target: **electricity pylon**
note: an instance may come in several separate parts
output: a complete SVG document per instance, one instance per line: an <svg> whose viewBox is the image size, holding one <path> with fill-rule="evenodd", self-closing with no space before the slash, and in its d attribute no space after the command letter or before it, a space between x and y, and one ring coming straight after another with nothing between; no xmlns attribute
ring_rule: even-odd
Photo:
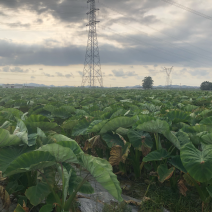
<svg viewBox="0 0 212 212"><path fill-rule="evenodd" d="M167 75L166 78L166 83L167 89L168 87L169 89L172 84L171 75L173 67L173 66L170 68L163 67L163 68Z"/></svg>
<svg viewBox="0 0 212 212"><path fill-rule="evenodd" d="M90 11L86 14L89 15L89 23L85 26L89 26L88 40L87 45L84 67L82 81L82 86L89 85L90 87L94 87L98 85L96 84L99 83L100 87L103 87L103 81L101 69L100 58L98 44L96 28L96 24L100 21L96 21L96 13L99 9L96 8L95 4L95 0L88 0L87 3L90 3Z"/></svg>

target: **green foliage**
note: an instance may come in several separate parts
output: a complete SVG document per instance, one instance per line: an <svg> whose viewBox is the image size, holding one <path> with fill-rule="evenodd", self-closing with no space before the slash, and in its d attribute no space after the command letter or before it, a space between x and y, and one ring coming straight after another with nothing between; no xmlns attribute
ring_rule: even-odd
<svg viewBox="0 0 212 212"><path fill-rule="evenodd" d="M152 89L154 81L153 81L151 77L145 77L143 81L142 80L142 85L144 89Z"/></svg>

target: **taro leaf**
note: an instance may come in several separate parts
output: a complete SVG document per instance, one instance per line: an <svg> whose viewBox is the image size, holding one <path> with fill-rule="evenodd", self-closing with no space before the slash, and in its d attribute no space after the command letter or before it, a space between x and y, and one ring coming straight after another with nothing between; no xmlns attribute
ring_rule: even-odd
<svg viewBox="0 0 212 212"><path fill-rule="evenodd" d="M29 199L31 204L34 206L35 206L41 203L44 199L46 197L50 194L51 190L49 188L48 184L43 182L38 182L36 186L30 187L26 190L25 194L28 199Z"/></svg>
<svg viewBox="0 0 212 212"><path fill-rule="evenodd" d="M112 171L112 167L109 163L109 162L105 160L100 158L96 158L90 155L82 154L81 153L82 166L87 169L96 180L98 182L116 199L120 202L123 201L121 195L122 189L121 191L119 180L118 182L117 177Z"/></svg>
<svg viewBox="0 0 212 212"><path fill-rule="evenodd" d="M6 130L4 129L0 129L0 147L4 147L9 146L18 145L21 143L21 139L18 136L14 135L10 135L10 133Z"/></svg>
<svg viewBox="0 0 212 212"><path fill-rule="evenodd" d="M0 185L0 199L2 200L4 208L9 209L10 203L11 205L10 198L10 197L8 193L3 186Z"/></svg>
<svg viewBox="0 0 212 212"><path fill-rule="evenodd" d="M53 204L47 204L43 206L42 206L40 210L38 211L41 212L52 212L54 207Z"/></svg>
<svg viewBox="0 0 212 212"><path fill-rule="evenodd" d="M124 136L128 134L129 130L130 129L123 128L121 127L117 129L116 132L116 133L121 135Z"/></svg>
<svg viewBox="0 0 212 212"><path fill-rule="evenodd" d="M139 120L136 122L136 126L140 125L147 122L154 120L156 120L155 117L147 115L140 115L138 116Z"/></svg>
<svg viewBox="0 0 212 212"><path fill-rule="evenodd" d="M106 142L106 143L109 148L111 148L116 145L118 145L122 147L124 147L124 143L122 139L116 134L108 133L104 134L100 137Z"/></svg>
<svg viewBox="0 0 212 212"><path fill-rule="evenodd" d="M19 203L14 211L15 212L26 212L24 208L23 208Z"/></svg>
<svg viewBox="0 0 212 212"><path fill-rule="evenodd" d="M57 123L49 122L29 122L31 123L26 123L27 128L30 128L29 132L31 130L32 132L36 132L37 130L37 128L39 128L44 131L48 131L53 129L58 126Z"/></svg>
<svg viewBox="0 0 212 212"><path fill-rule="evenodd" d="M65 121L62 125L61 127L64 129L67 129L72 130L76 125L76 123L77 125L79 121L77 120L67 120L69 121Z"/></svg>
<svg viewBox="0 0 212 212"><path fill-rule="evenodd" d="M9 126L13 124L10 123L12 122L6 121L0 126L0 128L4 129L8 129Z"/></svg>
<svg viewBox="0 0 212 212"><path fill-rule="evenodd" d="M116 118L115 118L106 123L101 130L100 133L101 134L107 133L109 131L114 131L118 129L120 127L126 128L132 126L135 122L135 120L131 118L127 117L118 117Z"/></svg>
<svg viewBox="0 0 212 212"><path fill-rule="evenodd" d="M95 122L92 122L89 126L88 131L90 133L98 133L102 128L108 121L109 120L104 120L98 123L96 121L95 124L96 125L90 125L93 123Z"/></svg>
<svg viewBox="0 0 212 212"><path fill-rule="evenodd" d="M199 124L204 125L212 125L212 116L211 116L209 117L208 117L200 121Z"/></svg>
<svg viewBox="0 0 212 212"><path fill-rule="evenodd" d="M212 146L212 133L208 133L208 134L202 136L201 139L204 144L211 144Z"/></svg>
<svg viewBox="0 0 212 212"><path fill-rule="evenodd" d="M9 195L16 193L19 191L20 191L26 188L22 185L20 185L19 186L18 181L12 181L8 183L6 187L6 191L7 191Z"/></svg>
<svg viewBox="0 0 212 212"><path fill-rule="evenodd" d="M82 152L83 152L80 147L77 143L76 141L72 140L70 141L61 141L57 142L57 144L67 148L70 148L76 156L78 154Z"/></svg>
<svg viewBox="0 0 212 212"><path fill-rule="evenodd" d="M38 135L35 133L33 134L28 135L28 146L32 146L36 144L36 140Z"/></svg>
<svg viewBox="0 0 212 212"><path fill-rule="evenodd" d="M61 179L63 179L63 183L62 187L63 186L62 190L63 196L63 200L62 204L64 204L66 200L68 194L69 182L72 171L71 168L68 172L67 169L65 167L61 167L58 163L57 165L57 169Z"/></svg>
<svg viewBox="0 0 212 212"><path fill-rule="evenodd" d="M174 155L171 159L170 163L175 167L181 171L185 173L187 173L187 171L183 165L181 159L179 155L175 156Z"/></svg>
<svg viewBox="0 0 212 212"><path fill-rule="evenodd" d="M119 165L120 162L125 163L126 159L128 156L130 149L131 145L130 143L126 143L123 149L122 147L117 145L112 147L110 153L109 163L113 166L118 165Z"/></svg>
<svg viewBox="0 0 212 212"><path fill-rule="evenodd" d="M195 131L196 132L200 133L201 132L205 131L210 132L212 132L212 127L209 125L196 125L192 127Z"/></svg>
<svg viewBox="0 0 212 212"><path fill-rule="evenodd" d="M21 139L23 143L28 144L28 131L23 121L19 119L17 123L17 125L15 131L12 133L17 136Z"/></svg>
<svg viewBox="0 0 212 212"><path fill-rule="evenodd" d="M86 194L90 194L94 193L94 188L92 186L89 182L85 182L80 189L79 192ZM70 182L72 183L68 185L70 185L75 184L76 186L80 185L78 184L81 183L84 178L77 176L74 182ZM74 188L76 188L75 186Z"/></svg>
<svg viewBox="0 0 212 212"><path fill-rule="evenodd" d="M165 132L163 132L163 134L176 148L180 149L181 147L180 143L176 136L170 131L169 130Z"/></svg>
<svg viewBox="0 0 212 212"><path fill-rule="evenodd" d="M203 149L204 150L200 151L191 143L185 145L181 148L180 155L181 159L184 166L187 171L191 176L193 178L199 182L206 182L212 178L212 145L204 145Z"/></svg>
<svg viewBox="0 0 212 212"><path fill-rule="evenodd" d="M177 137L180 143L180 145L181 147L186 144L191 142L190 139L189 135L186 133L182 131L180 131L176 133L176 137Z"/></svg>
<svg viewBox="0 0 212 212"><path fill-rule="evenodd" d="M44 117L46 116L38 115L31 115L25 122L25 123L40 122L49 122L48 118Z"/></svg>
<svg viewBox="0 0 212 212"><path fill-rule="evenodd" d="M141 148L141 147L143 144L143 139L145 139L145 145L146 145L150 148L152 148L153 144L151 136L150 137L149 133L146 133L142 131L129 130L128 133L128 137L130 142L134 148Z"/></svg>
<svg viewBox="0 0 212 212"><path fill-rule="evenodd" d="M87 130L88 132L92 132L92 129L97 125L103 121L101 120L93 120L95 121L91 122Z"/></svg>
<svg viewBox="0 0 212 212"><path fill-rule="evenodd" d="M185 111L191 112L196 109L198 108L198 106L190 105L186 105L184 108Z"/></svg>
<svg viewBox="0 0 212 212"><path fill-rule="evenodd" d="M81 148L79 146L76 141L61 134L56 134L51 137L55 139L56 139L58 145L60 145L64 147L70 148L74 153L74 154L78 154L82 152Z"/></svg>
<svg viewBox="0 0 212 212"><path fill-rule="evenodd" d="M50 153L56 160L56 161L62 163L60 162L74 163L78 163L77 157L76 156L70 148L64 147L61 145L59 145L55 143L53 144L48 144L43 146L36 150L37 151L42 151Z"/></svg>
<svg viewBox="0 0 212 212"><path fill-rule="evenodd" d="M212 185L210 185L206 188L211 198L212 196Z"/></svg>
<svg viewBox="0 0 212 212"><path fill-rule="evenodd" d="M146 122L142 124L137 126L137 129L140 130L153 133L160 133L162 134L164 132L169 131L169 125L166 121L162 121L158 119L157 120L153 120L148 122Z"/></svg>
<svg viewBox="0 0 212 212"><path fill-rule="evenodd" d="M172 123L186 122L190 122L191 120L191 118L190 113L181 111L179 110L174 110L172 111L171 111L167 113L167 117L168 117L171 122L172 120Z"/></svg>
<svg viewBox="0 0 212 212"><path fill-rule="evenodd" d="M161 183L162 183L166 180L170 179L173 174L173 173L175 169L174 167L173 167L169 169L168 170L167 165L163 164L162 164L157 168L158 178Z"/></svg>
<svg viewBox="0 0 212 212"><path fill-rule="evenodd" d="M68 189L70 196L73 192L83 180L85 178L76 175L76 174L75 170L71 168L72 170L71 176L69 182L69 187ZM94 190L90 183L86 181L81 187L79 191L80 192L86 194L90 194L94 193Z"/></svg>
<svg viewBox="0 0 212 212"><path fill-rule="evenodd" d="M5 108L0 112L5 119L8 120L16 118L20 119L23 114L24 113L14 108Z"/></svg>
<svg viewBox="0 0 212 212"><path fill-rule="evenodd" d="M5 172L5 175L9 176L18 173L20 173L34 170L41 169L54 165L56 162L54 157L48 152L37 151L33 151L31 152L25 153L16 158L15 160L10 163Z"/></svg>
<svg viewBox="0 0 212 212"><path fill-rule="evenodd" d="M27 147L28 148L24 147L6 147L8 148L4 148L0 149L0 171L4 172L11 163L18 157L23 154L27 152L33 151L34 149L34 147L29 147L31 148Z"/></svg>
<svg viewBox="0 0 212 212"><path fill-rule="evenodd" d="M48 168L44 168L43 171L42 177L42 181L48 183L48 185L49 185L53 188L55 185L55 171L54 167L46 167Z"/></svg>
<svg viewBox="0 0 212 212"><path fill-rule="evenodd" d="M84 119L78 123L73 129L72 132L72 136L75 136L84 135L88 134L88 130L87 132L89 126L91 122L91 119Z"/></svg>
<svg viewBox="0 0 212 212"><path fill-rule="evenodd" d="M166 159L170 156L170 152L169 154L165 149L159 149L161 150L156 150L152 152L150 152L147 156L143 158L143 162L158 161Z"/></svg>

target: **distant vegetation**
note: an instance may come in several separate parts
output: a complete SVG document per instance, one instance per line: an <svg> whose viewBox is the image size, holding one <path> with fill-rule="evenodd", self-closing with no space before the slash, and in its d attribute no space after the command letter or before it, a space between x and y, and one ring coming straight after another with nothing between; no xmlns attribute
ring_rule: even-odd
<svg viewBox="0 0 212 212"><path fill-rule="evenodd" d="M144 89L152 89L153 88L153 84L154 82L150 76L147 77L146 76L142 82L142 85Z"/></svg>
<svg viewBox="0 0 212 212"><path fill-rule="evenodd" d="M202 83L200 87L201 90L212 90L212 82L206 81L202 82Z"/></svg>

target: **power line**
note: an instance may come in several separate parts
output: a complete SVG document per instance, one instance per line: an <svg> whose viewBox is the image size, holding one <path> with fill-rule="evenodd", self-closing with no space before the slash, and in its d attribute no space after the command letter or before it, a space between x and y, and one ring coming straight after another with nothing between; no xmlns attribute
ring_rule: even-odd
<svg viewBox="0 0 212 212"><path fill-rule="evenodd" d="M173 5L186 11L202 17L212 21L212 17L199 12L183 5L170 0L161 0L169 4Z"/></svg>
<svg viewBox="0 0 212 212"><path fill-rule="evenodd" d="M145 26L164 35L171 38L179 40L177 39L179 38L177 38L173 36L167 35L167 33L164 33L144 23ZM196 48L198 48L204 51L204 52L206 51L210 53L211 55L212 53L212 52L207 50L208 49L203 49L199 47L185 41L179 41L186 44L187 44ZM102 2L100 3L104 5L104 7L105 7L111 10L112 10L117 13L125 17L130 17L126 15L121 13L118 11L107 6L103 3ZM128 26L137 30L145 34L148 34L144 32L139 29L132 26L129 26L128 24ZM132 16L131 19L132 19L140 24L140 22L134 18ZM164 41L167 43L171 43L173 45L171 42ZM208 57L210 61L212 59ZM192 54L194 53L192 52L191 52ZM195 53L199 54L196 52L195 52Z"/></svg>

